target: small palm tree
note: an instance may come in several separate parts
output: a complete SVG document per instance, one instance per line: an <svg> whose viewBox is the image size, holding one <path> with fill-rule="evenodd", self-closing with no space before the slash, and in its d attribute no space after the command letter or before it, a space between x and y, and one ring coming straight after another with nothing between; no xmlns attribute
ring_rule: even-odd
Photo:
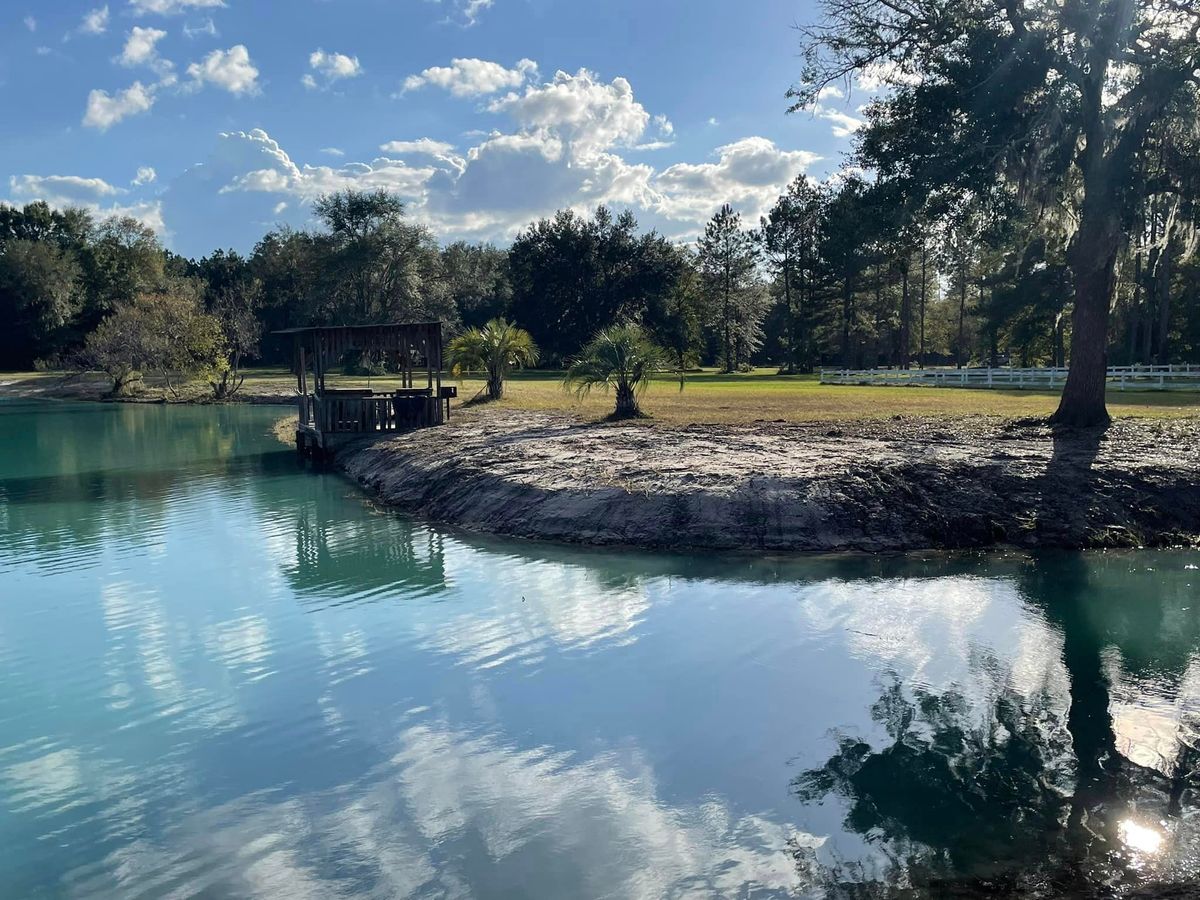
<svg viewBox="0 0 1200 900"><path fill-rule="evenodd" d="M497 317L481 327L471 328L453 339L447 347L447 358L457 375L463 370L478 369L487 373L487 392L489 400L499 400L503 398L505 378L515 369L536 364L539 356L538 350L529 332Z"/></svg>
<svg viewBox="0 0 1200 900"><path fill-rule="evenodd" d="M599 332L571 365L564 381L564 386L582 396L595 387L614 388L616 404L612 418L617 419L641 416L638 399L647 386L651 376L665 368L665 353L651 341L641 327L633 323L610 327Z"/></svg>

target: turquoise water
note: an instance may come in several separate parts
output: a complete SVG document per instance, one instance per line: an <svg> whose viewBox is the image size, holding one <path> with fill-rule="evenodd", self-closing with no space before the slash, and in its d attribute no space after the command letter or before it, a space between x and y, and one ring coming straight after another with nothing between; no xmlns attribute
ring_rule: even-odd
<svg viewBox="0 0 1200 900"><path fill-rule="evenodd" d="M1100 891L1193 878L1200 856L1194 831L1200 708L1200 554L1188 552L1031 557L750 559L592 552L463 536L374 511L346 480L305 471L269 433L278 409L2 403L0 415L0 897L460 897L893 896L935 896L983 890Z"/></svg>

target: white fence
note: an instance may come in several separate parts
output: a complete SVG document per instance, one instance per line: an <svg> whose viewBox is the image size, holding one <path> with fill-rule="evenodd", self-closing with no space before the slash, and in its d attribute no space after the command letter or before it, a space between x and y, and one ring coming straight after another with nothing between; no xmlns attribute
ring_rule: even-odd
<svg viewBox="0 0 1200 900"><path fill-rule="evenodd" d="M820 370L820 382L826 384L885 385L1023 389L1056 389L1065 384L1068 368L941 368L911 369L877 368L862 370L824 369ZM1200 365L1111 366L1107 371L1108 382L1117 390L1143 390L1200 389Z"/></svg>

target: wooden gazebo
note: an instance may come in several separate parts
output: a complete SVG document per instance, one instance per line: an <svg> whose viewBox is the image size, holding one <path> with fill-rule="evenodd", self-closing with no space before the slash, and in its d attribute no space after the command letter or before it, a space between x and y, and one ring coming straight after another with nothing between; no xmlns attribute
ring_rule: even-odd
<svg viewBox="0 0 1200 900"><path fill-rule="evenodd" d="M294 348L293 369L297 377L299 419L296 439L298 451L312 455L326 455L332 448L334 436L398 431L440 425L448 419L450 399L458 394L456 388L442 385L441 374L443 354L441 322L356 326L331 326L288 329L275 333L292 336ZM327 373L335 371L354 353L381 363L388 374L378 377L382 381L399 382L389 390L335 388L326 386Z"/></svg>

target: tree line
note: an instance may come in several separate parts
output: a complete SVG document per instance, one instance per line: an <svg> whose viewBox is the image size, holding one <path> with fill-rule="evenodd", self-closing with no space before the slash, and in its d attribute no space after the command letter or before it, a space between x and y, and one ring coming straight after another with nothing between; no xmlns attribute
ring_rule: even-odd
<svg viewBox="0 0 1200 900"><path fill-rule="evenodd" d="M568 210L531 224L506 248L461 241L441 246L427 228L408 219L402 202L387 193L342 192L323 197L314 205L318 228L277 228L265 234L249 255L223 250L194 261L165 251L152 231L130 218L96 222L83 210L0 206L0 306L7 326L0 335L0 368L89 368L109 372L119 393L143 372L160 372L171 391L175 375L202 375L219 398L236 392L245 363L287 363L287 346L268 337L275 330L303 325L441 320L451 336L501 317L530 332L543 366L566 369L595 335L612 325L637 324L663 349L668 367L680 373L704 364L732 372L758 365L776 366L783 373L809 373L819 366L1064 365L1071 346L1071 276L1066 242L1014 203L1004 210L977 201L944 207L938 216L914 215L893 181L845 174L820 185L799 175L754 226L728 205L717 210L697 240L687 245L639 228L633 214L600 207L587 217ZM1125 364L1193 360L1200 336L1192 206L1177 197L1154 202L1122 252L1108 356ZM370 366L370 360L351 360L347 368Z"/></svg>

